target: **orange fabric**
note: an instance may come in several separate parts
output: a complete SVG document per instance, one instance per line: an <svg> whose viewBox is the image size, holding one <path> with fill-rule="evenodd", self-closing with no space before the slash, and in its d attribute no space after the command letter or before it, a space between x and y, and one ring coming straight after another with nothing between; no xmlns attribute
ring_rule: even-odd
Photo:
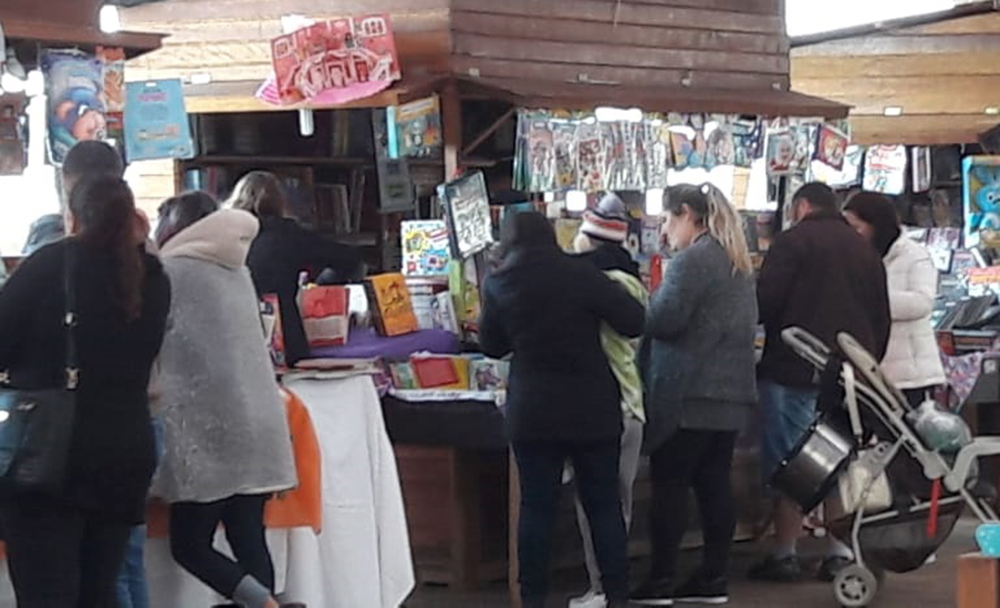
<svg viewBox="0 0 1000 608"><path fill-rule="evenodd" d="M285 400L298 478L298 487L269 500L265 509L265 525L269 528L286 528L310 526L318 535L322 527L322 502L321 491L322 485L320 448L309 413L304 404L298 397L286 389L282 389Z"/></svg>

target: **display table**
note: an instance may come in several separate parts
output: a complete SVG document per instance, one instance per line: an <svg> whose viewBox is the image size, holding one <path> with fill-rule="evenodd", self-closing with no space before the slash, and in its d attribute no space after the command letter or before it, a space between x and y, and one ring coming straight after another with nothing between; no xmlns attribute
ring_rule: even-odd
<svg viewBox="0 0 1000 608"><path fill-rule="evenodd" d="M268 530L268 540L274 560L277 586L286 602L303 602L311 608L397 608L411 594L415 581L404 509L393 449L386 434L377 393L370 377L361 376L337 380L285 379L284 385L302 399L310 413L322 453L323 528L319 537L309 528ZM217 600L208 589L173 563L166 539L151 539L148 544L147 563L152 607L208 606Z"/></svg>

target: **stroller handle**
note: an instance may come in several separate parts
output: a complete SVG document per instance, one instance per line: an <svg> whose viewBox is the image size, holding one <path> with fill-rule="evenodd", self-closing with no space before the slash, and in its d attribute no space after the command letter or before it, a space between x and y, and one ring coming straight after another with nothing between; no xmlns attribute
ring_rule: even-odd
<svg viewBox="0 0 1000 608"><path fill-rule="evenodd" d="M813 363L824 367L826 362L830 357L832 353L829 347L821 340L803 328L797 327L789 327L782 331L781 335L783 341L799 355Z"/></svg>

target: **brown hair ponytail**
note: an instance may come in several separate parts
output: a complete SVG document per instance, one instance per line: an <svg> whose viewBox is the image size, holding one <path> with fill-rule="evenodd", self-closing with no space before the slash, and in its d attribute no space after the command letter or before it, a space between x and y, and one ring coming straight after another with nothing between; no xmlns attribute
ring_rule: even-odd
<svg viewBox="0 0 1000 608"><path fill-rule="evenodd" d="M110 254L115 264L115 284L114 295L117 305L129 322L136 320L142 313L142 290L145 273L143 254L136 237L136 213L133 194L127 183L121 177L99 176L81 180L73 189L69 203L75 222L75 231L82 246Z"/></svg>

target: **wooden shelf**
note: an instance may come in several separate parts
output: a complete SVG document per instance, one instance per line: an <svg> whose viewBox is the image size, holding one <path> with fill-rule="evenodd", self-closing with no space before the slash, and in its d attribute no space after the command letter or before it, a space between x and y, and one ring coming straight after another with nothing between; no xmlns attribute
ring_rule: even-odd
<svg viewBox="0 0 1000 608"><path fill-rule="evenodd" d="M333 158L311 157L277 156L238 156L222 155L216 156L208 155L182 161L190 165L308 165L362 167L374 165L373 159L357 158Z"/></svg>

